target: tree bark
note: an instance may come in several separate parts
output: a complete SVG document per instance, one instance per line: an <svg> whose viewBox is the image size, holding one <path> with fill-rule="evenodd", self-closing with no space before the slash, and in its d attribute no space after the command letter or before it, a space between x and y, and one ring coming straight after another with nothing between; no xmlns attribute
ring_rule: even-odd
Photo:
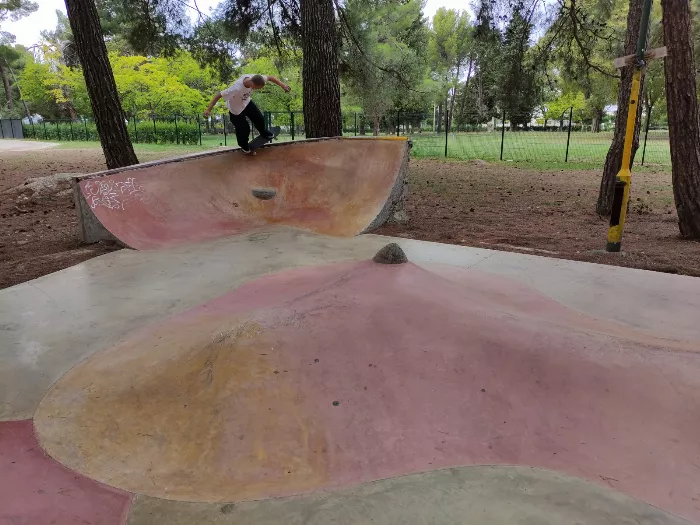
<svg viewBox="0 0 700 525"><path fill-rule="evenodd" d="M69 20L83 72L97 129L108 168L112 169L137 164L138 160L131 143L112 70L110 66L96 7L93 0L65 0Z"/></svg>
<svg viewBox="0 0 700 525"><path fill-rule="evenodd" d="M627 117L634 69L630 67L624 67L622 72L618 97L618 109L615 124L615 130L613 140L605 160L603 174L596 206L596 212L602 216L611 216L614 187L617 174L620 170L624 145ZM627 20L626 38L624 56L636 53L637 36L640 28L643 0L629 0L629 10ZM639 114L642 105L638 103L638 113L632 152L632 163L639 144ZM644 74L641 81L643 86Z"/></svg>
<svg viewBox="0 0 700 525"><path fill-rule="evenodd" d="M6 105L8 110L12 110L14 106L12 94L11 86L7 72L1 61L0 61L0 75L2 78L4 89L6 96Z"/></svg>
<svg viewBox="0 0 700 525"><path fill-rule="evenodd" d="M332 0L301 0L302 50L303 110L307 138L330 137L340 136L342 132L339 72L337 50L338 43L335 17Z"/></svg>
<svg viewBox="0 0 700 525"><path fill-rule="evenodd" d="M594 111L593 115L591 131L595 133L601 133L601 124L604 112L604 110L596 108Z"/></svg>
<svg viewBox="0 0 700 525"><path fill-rule="evenodd" d="M672 168L673 189L680 232L684 238L700 239L700 116L696 91L696 82L694 62L690 4L688 0L662 0L664 39L669 52L665 62L666 91Z"/></svg>

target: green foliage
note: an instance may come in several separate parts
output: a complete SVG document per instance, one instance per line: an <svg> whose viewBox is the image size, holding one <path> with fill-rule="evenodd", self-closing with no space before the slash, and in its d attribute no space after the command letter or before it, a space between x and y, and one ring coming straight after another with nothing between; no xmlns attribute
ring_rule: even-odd
<svg viewBox="0 0 700 525"><path fill-rule="evenodd" d="M346 129L354 113L361 113L360 126L388 129L397 112L427 116L432 128L433 104L440 104L438 126L444 125L445 108L456 118L456 129L480 129L505 109L513 125L528 126L532 118L556 120L573 105L575 121L597 130L607 118L606 109L616 102L619 81L611 61L623 51L629 0L561 0L555 3L535 3L522 0L474 0L472 21L467 12L440 8L430 22L423 15L424 0L344 0L337 11L340 36L342 107ZM96 0L126 118L144 119L153 115L199 115L213 95L241 73L260 73L277 76L293 88L289 95L272 85L253 94L254 100L264 111L279 112L278 123L288 125L288 111L303 111L298 0L224 0L211 17L200 17L177 0ZM20 90L31 110L50 118L90 117L91 107L80 66L72 47L73 37L66 16L59 15L56 30L43 32L44 46L36 50L36 59L25 52L13 68L20 82L12 86L15 113L23 107L18 103ZM647 68L644 99L645 108L652 107L652 126L666 119L663 62L658 60ZM0 1L0 19L27 13L33 7L25 0ZM649 47L662 45L660 5L655 2ZM694 27L700 27L700 0L692 0ZM0 107L8 101L0 86ZM696 39L696 52L700 57L700 40ZM223 103L215 111L226 113ZM12 4L13 12L2 7ZM0 57L7 51L0 46Z"/></svg>
<svg viewBox="0 0 700 525"><path fill-rule="evenodd" d="M433 73L437 80L444 82L445 91L450 87L456 87L464 70L467 59L473 51L473 42L471 38L472 30L467 12L448 9L441 7L433 17L428 48L428 56Z"/></svg>
<svg viewBox="0 0 700 525"><path fill-rule="evenodd" d="M507 117L513 126L527 126L533 116L533 112L538 103L541 92L541 79L538 75L535 53L530 51L529 43L533 27L531 20L527 16L524 2L519 1L513 11L503 37L500 56L503 66L500 71L500 82L499 107L506 112Z"/></svg>
<svg viewBox="0 0 700 525"><path fill-rule="evenodd" d="M128 127L132 142L137 143L197 145L200 140L200 130L195 119L178 119L177 126L174 120L156 120L155 124L151 119L142 121L132 120ZM78 121L50 121L33 124L23 124L24 137L42 140L69 141L100 141L95 122L84 120Z"/></svg>
<svg viewBox="0 0 700 525"><path fill-rule="evenodd" d="M100 141L99 136L97 132L95 124L91 122L81 121L72 122L70 121L47 121L45 122L30 124L23 123L24 136L28 138L35 138L40 140L81 141Z"/></svg>
<svg viewBox="0 0 700 525"><path fill-rule="evenodd" d="M359 106L372 123L374 133L378 132L381 118L388 110L415 104L424 107L425 99L417 88L426 74L425 50L427 42L427 33L423 19L421 2L415 0L349 0L346 5L343 19L346 23L346 35L341 52L343 79L350 104Z"/></svg>
<svg viewBox="0 0 700 525"><path fill-rule="evenodd" d="M51 86L55 80L55 75L51 70L49 63L36 62L32 60L28 62L19 76L18 82L24 98L33 113L38 113L45 116L55 116L57 113L57 107L56 102L51 92Z"/></svg>
<svg viewBox="0 0 700 525"><path fill-rule="evenodd" d="M208 97L203 93L213 90L213 74L207 70L199 68L190 55L183 53L178 54L174 59L160 58L149 58L142 56L122 56L112 53L110 59L116 82L123 106L127 114L181 114L200 113L206 106Z"/></svg>
<svg viewBox="0 0 700 525"><path fill-rule="evenodd" d="M169 121L156 121L155 126L153 120L139 121L138 120L135 131L133 123L130 124L129 131L132 141L136 143L180 144L191 145L199 144L200 135L199 128L195 120L186 121L179 119L176 126L175 120Z"/></svg>
<svg viewBox="0 0 700 525"><path fill-rule="evenodd" d="M169 58L153 58L141 56L123 56L113 51L109 56L124 110L128 115L175 114L197 114L203 111L211 94L221 88L216 75L208 68L201 68L190 54L183 52ZM61 49L46 43L43 47L43 60L35 61L31 58L19 77L19 83L25 98L31 110L50 118L65 117L90 116L92 111L82 71L79 67L70 67L64 63Z"/></svg>
<svg viewBox="0 0 700 525"><path fill-rule="evenodd" d="M149 56L168 56L176 54L180 51L186 36L190 30L190 22L187 11L186 3L180 0L150 0L145 2L141 0L96 0L96 4L99 14L104 35L109 38L118 37L127 43L134 54L141 54Z"/></svg>
<svg viewBox="0 0 700 525"><path fill-rule="evenodd" d="M286 93L274 84L268 83L265 88L253 93L253 99L262 111L286 112L303 110L301 67L300 58L290 58L283 60L276 56L271 49L263 49L256 57L247 61L243 69L243 74L261 74L274 76L291 87L291 91Z"/></svg>
<svg viewBox="0 0 700 525"><path fill-rule="evenodd" d="M579 91L570 91L544 103L542 109L542 115L544 120L568 120L568 114L571 107L574 111L574 121L583 118L583 113L586 108L586 101L583 93Z"/></svg>

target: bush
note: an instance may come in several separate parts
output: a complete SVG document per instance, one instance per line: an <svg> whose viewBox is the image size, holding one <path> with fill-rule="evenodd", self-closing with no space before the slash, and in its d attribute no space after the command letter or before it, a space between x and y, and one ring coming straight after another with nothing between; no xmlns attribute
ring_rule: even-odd
<svg viewBox="0 0 700 525"><path fill-rule="evenodd" d="M99 141L99 137L94 123L83 121L45 121L32 125L23 123L23 130L25 138L34 138L42 140L56 140L69 141L73 140L86 141Z"/></svg>
<svg viewBox="0 0 700 525"><path fill-rule="evenodd" d="M174 120L156 120L155 125L153 120L133 121L128 122L128 130L133 143L149 143L198 145L200 140L199 128L195 119L178 119L177 127ZM69 141L99 141L99 136L94 122L86 121L45 121L40 123L30 124L23 124L24 137L29 138L34 138L42 140Z"/></svg>
<svg viewBox="0 0 700 525"><path fill-rule="evenodd" d="M154 120L147 120L129 123L129 131L132 141L136 143L184 144L191 145L195 145L199 144L200 138L200 134L198 125L195 121L182 119L178 119L177 126L174 120L170 121L156 120L154 125Z"/></svg>

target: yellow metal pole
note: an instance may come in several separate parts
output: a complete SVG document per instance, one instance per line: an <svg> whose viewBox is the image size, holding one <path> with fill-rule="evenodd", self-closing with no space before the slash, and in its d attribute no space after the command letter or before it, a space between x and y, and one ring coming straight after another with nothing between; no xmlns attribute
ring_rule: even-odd
<svg viewBox="0 0 700 525"><path fill-rule="evenodd" d="M642 68L637 68L634 73L628 110L623 156L621 168L616 177L613 203L606 248L607 252L620 252L621 244L628 204L631 179L631 165L632 151L637 117L640 92Z"/></svg>

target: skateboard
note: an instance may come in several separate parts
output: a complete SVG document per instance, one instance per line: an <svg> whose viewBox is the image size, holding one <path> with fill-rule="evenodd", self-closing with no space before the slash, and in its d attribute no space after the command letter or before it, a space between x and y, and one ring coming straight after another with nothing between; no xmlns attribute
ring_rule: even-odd
<svg viewBox="0 0 700 525"><path fill-rule="evenodd" d="M268 130L274 135L269 138L260 135L250 142L249 145L250 154L255 154L255 150L270 142L280 133L281 129L279 126L274 126Z"/></svg>

